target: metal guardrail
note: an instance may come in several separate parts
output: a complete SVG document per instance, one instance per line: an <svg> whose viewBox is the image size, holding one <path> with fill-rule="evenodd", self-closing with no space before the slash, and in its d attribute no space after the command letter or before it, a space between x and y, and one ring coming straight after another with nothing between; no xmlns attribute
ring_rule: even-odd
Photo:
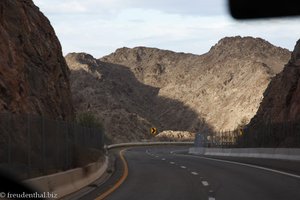
<svg viewBox="0 0 300 200"><path fill-rule="evenodd" d="M109 145L105 147L107 150L115 148L125 147L142 146L147 146L164 145L191 145L195 143L193 142L133 142L131 143L122 143Z"/></svg>
<svg viewBox="0 0 300 200"><path fill-rule="evenodd" d="M267 159L278 159L283 160L300 161L300 149L298 148L212 148L196 147L193 147L189 148L189 153L192 154L198 155L213 156L236 157L260 158Z"/></svg>
<svg viewBox="0 0 300 200"><path fill-rule="evenodd" d="M79 152L86 151L91 148L100 149L103 147L103 134L97 129L83 127L75 123L49 119L39 116L27 114L22 114L0 113L0 167L3 169L8 170L15 174L22 179L26 179L34 177L58 172L74 168L80 165L78 155Z"/></svg>

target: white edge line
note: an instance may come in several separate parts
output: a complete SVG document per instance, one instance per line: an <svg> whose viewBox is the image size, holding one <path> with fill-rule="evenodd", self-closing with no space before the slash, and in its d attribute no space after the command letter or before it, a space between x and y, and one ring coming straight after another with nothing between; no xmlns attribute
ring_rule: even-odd
<svg viewBox="0 0 300 200"><path fill-rule="evenodd" d="M204 186L208 186L210 184L206 181L202 181L202 183Z"/></svg>
<svg viewBox="0 0 300 200"><path fill-rule="evenodd" d="M277 170L268 168L255 165L250 164L240 163L239 162L223 160L219 159L203 157L196 156L190 155L186 155L188 156L195 157L197 158L211 160L221 162L233 164L244 166L255 168L263 170L272 172L288 176L295 178L296 178L300 179L300 175L293 174Z"/></svg>

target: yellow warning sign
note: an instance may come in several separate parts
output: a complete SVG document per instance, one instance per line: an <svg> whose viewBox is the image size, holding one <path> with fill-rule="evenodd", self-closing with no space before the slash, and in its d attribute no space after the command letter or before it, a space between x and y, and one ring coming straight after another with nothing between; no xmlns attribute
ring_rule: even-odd
<svg viewBox="0 0 300 200"><path fill-rule="evenodd" d="M152 135L156 135L157 133L157 129L153 127L150 129L150 131Z"/></svg>

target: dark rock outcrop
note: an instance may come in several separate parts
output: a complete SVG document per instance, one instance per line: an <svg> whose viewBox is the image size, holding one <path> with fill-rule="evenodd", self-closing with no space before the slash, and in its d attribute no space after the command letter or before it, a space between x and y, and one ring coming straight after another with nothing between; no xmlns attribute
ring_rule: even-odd
<svg viewBox="0 0 300 200"><path fill-rule="evenodd" d="M265 91L263 100L256 115L252 120L250 124L251 125L262 123L269 124L274 123L294 122L300 120L300 55L300 39L297 43L289 61L285 66L282 72L278 74L274 77Z"/></svg>
<svg viewBox="0 0 300 200"><path fill-rule="evenodd" d="M69 82L69 70L63 57L60 44L50 23L46 17L41 13L31 0L1 0L0 3L0 112L8 111L14 113L32 113L49 117L69 120L74 118Z"/></svg>
<svg viewBox="0 0 300 200"><path fill-rule="evenodd" d="M300 39L297 43L289 61L285 66L282 72L276 75L272 80L264 93L264 97L257 112L245 129L245 133L241 140L241 144L247 144L247 146L260 147L300 147L300 122L299 124L300 116L300 43Z"/></svg>

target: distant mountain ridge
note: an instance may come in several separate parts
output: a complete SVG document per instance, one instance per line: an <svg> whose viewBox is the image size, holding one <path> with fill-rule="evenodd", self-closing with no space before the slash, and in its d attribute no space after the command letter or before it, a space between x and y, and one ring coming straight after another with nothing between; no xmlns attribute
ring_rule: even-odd
<svg viewBox="0 0 300 200"><path fill-rule="evenodd" d="M136 121L128 120L133 123L132 127L139 127L144 134L139 134L134 130L130 130L140 138L149 133L148 128L155 126L161 130L187 131L194 132L198 130L232 130L243 120L249 121L255 114L261 101L265 89L273 76L281 70L290 57L290 51L274 46L261 38L243 37L224 37L205 54L201 55L178 53L170 51L144 47L128 48L121 48L109 55L99 59L95 59L85 54L70 54L66 56L66 60L71 70L71 84L76 108L83 111L88 102L93 101L93 106L89 108L94 112L104 121L111 117L111 105L113 101L118 109L124 111L124 120L128 118L125 114L135 115ZM124 127L127 131L128 125L120 119L114 121L116 126ZM113 128L108 128L112 135L119 135ZM104 123L107 127L111 126L112 121ZM125 135L121 141L131 140ZM136 125L143 121L141 127ZM86 74L84 81L80 79ZM90 77L99 76L95 80ZM82 94L89 91L89 95ZM100 99L96 102L91 99ZM89 57L89 63L85 57ZM80 62L77 57L81 58Z"/></svg>

